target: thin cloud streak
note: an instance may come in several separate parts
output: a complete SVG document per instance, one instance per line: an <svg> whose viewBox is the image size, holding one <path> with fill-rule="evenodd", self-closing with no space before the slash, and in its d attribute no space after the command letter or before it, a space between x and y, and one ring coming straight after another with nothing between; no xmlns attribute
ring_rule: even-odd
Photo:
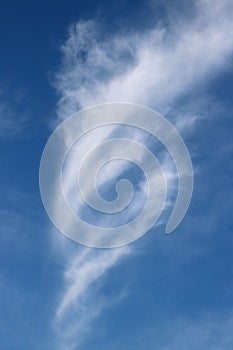
<svg viewBox="0 0 233 350"><path fill-rule="evenodd" d="M70 266L65 273L65 278L69 287L65 292L63 296L57 309L56 315L59 320L71 306L71 305L75 303L79 303L79 301L83 296L88 288L99 278L102 276L125 255L130 253L130 249L127 247L119 249L115 249L111 251L106 251L102 252L94 250L88 248L82 250L81 254L75 257Z"/></svg>
<svg viewBox="0 0 233 350"><path fill-rule="evenodd" d="M102 251L88 248L83 248L80 254L74 256L69 266L66 268L64 276L65 280L65 287L57 308L54 323L55 329L58 335L59 342L58 349L75 349L82 342L82 338L85 333L90 327L92 322L99 314L103 309L113 303L118 302L121 298L125 296L125 290L121 291L120 295L114 295L110 297L98 296L101 292L100 287L95 286L96 281L101 279L114 265L118 264L126 256L130 253L131 249L128 247L118 248L118 249Z"/></svg>

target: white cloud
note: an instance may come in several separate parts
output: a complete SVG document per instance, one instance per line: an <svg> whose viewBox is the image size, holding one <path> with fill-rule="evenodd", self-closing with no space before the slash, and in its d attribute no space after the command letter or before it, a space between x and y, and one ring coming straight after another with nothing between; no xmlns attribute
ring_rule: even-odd
<svg viewBox="0 0 233 350"><path fill-rule="evenodd" d="M172 110L179 99L202 84L206 84L228 64L233 51L233 23L232 18L233 2L226 0L196 0L196 10L189 22L184 18L180 18L178 23L171 16L169 25L164 26L160 25L142 33L138 32L122 35L114 34L104 39L99 35L99 25L93 21L82 21L70 27L69 37L62 49L64 57L62 66L56 76L54 84L60 96L57 113L60 120L64 119L81 108L104 102L115 101L124 101L137 103L149 106L164 112ZM94 293L93 283L101 277L129 251L115 251L94 253L84 249L82 255L71 259L71 264L67 268L64 274L65 280L65 287L58 306L55 321L56 325L60 322L68 331L73 326L78 338L81 324L86 326L92 320L92 313L90 308L86 308L87 300L85 296L87 292ZM186 111L182 110L176 119L177 126L183 131L195 122L195 116L186 118ZM73 319L70 310L74 313L78 310L76 322ZM65 322L70 318L72 326L68 326L69 322ZM100 138L104 139L106 135L102 134ZM168 173L172 177L168 166Z"/></svg>
<svg viewBox="0 0 233 350"><path fill-rule="evenodd" d="M112 250L99 251L95 249L83 248L79 254L74 256L71 260L71 264L67 268L64 275L65 281L65 287L58 305L54 321L55 328L58 336L59 349L75 349L82 342L82 338L85 332L89 330L92 322L98 315L102 309L111 303L119 301L125 294L124 290L118 295L114 295L110 297L101 296L101 288L97 286L95 282L103 277L114 265L119 263L130 251L130 247L125 247Z"/></svg>
<svg viewBox="0 0 233 350"><path fill-rule="evenodd" d="M154 28L145 32L122 35L113 35L104 39L100 39L98 25L94 21L80 22L70 27L69 38L62 49L64 55L63 66L56 76L55 86L61 96L58 106L58 115L62 120L79 109L85 107L104 102L115 101L122 101L133 102L149 106L163 111L173 103L181 96L189 91L198 84L217 73L228 63L232 53L233 25L231 16L233 4L229 0L215 1L198 0L196 4L196 12L188 22L183 18L177 24L176 19L170 19L171 23L167 26Z"/></svg>
<svg viewBox="0 0 233 350"><path fill-rule="evenodd" d="M98 26L94 21L81 22L71 26L68 39L62 48L64 55L63 68L57 73L55 85L61 96L58 107L58 115L61 120L81 108L104 102L115 101L125 101L139 103L158 108L163 111L171 112L177 103L178 99L200 83L208 81L208 78L219 72L228 61L233 49L232 43L233 25L229 14L232 7L230 1L214 2L199 0L196 4L196 12L188 23L183 17L178 24L171 18L169 26L157 26L142 33L131 33L124 36L115 34L105 39L101 38ZM194 115L185 115L185 110L174 118L178 127L183 131L193 125L198 118ZM69 176L64 182L74 198L75 194L74 187L70 185L70 175L75 174L74 169L68 170ZM109 133L99 131L99 140L106 139ZM114 169L105 180L106 182L113 177ZM90 147L94 144L95 138L90 141L91 135L89 139ZM84 142L77 147L84 147ZM170 171L165 169L165 174ZM224 36L227 31L228 37ZM118 169L118 173L123 170Z"/></svg>

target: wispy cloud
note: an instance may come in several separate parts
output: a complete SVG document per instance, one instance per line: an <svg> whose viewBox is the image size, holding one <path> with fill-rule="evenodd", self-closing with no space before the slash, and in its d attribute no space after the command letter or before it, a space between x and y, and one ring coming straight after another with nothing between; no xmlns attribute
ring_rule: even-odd
<svg viewBox="0 0 233 350"><path fill-rule="evenodd" d="M86 331L90 329L92 321L99 315L103 308L114 302L119 301L125 294L124 290L119 294L106 297L101 292L101 288L99 284L97 286L96 281L100 281L105 275L114 265L119 263L130 251L130 247L125 247L112 250L99 251L95 249L83 248L79 254L75 255L66 269L64 276L65 280L64 293L62 293L57 309L54 321L55 328L58 335L60 349L75 349L81 343Z"/></svg>
<svg viewBox="0 0 233 350"><path fill-rule="evenodd" d="M69 38L62 48L64 57L62 69L56 75L55 86L61 97L58 106L58 117L64 119L81 108L104 102L115 101L122 101L133 102L149 106L163 111L174 103L178 98L187 93L200 83L206 83L206 79L211 78L219 72L230 60L232 52L233 27L231 15L233 6L230 0L217 1L197 0L196 5L196 11L191 19L179 18L179 23L171 15L169 25L157 25L152 29L145 32L122 35L114 34L103 39L100 35L99 23L92 21L82 21L70 27Z"/></svg>
<svg viewBox="0 0 233 350"><path fill-rule="evenodd" d="M196 90L200 86L207 83L229 64L233 49L233 24L232 19L233 3L228 0L215 1L205 0L196 0L195 5L195 12L192 19L179 18L179 23L170 15L168 24L157 24L151 29L142 32L126 33L124 36L116 33L106 37L101 36L100 24L94 21L81 21L71 26L69 30L69 38L62 47L63 57L63 63L55 78L54 85L60 96L57 113L60 120L64 119L81 108L104 102L115 101L133 102L149 106L169 115L174 115L174 111L180 99ZM76 347L75 337L79 338L83 328L98 314L105 302L101 302L96 312L87 305L91 298L96 299L94 283L106 274L108 270L120 261L122 256L129 253L131 249L111 251L101 251L97 254L95 250L84 249L78 256L71 257L64 273L64 285L54 321L59 330L59 324L68 331L63 339L63 349ZM175 119L178 126L182 131L192 128L199 116L197 109L194 114L180 107ZM104 139L107 135L102 133L99 139ZM206 108L205 102L200 108Z"/></svg>

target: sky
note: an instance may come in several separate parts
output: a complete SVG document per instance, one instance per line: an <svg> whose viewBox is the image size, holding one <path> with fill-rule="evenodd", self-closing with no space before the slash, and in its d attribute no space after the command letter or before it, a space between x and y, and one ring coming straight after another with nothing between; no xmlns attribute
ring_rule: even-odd
<svg viewBox="0 0 233 350"><path fill-rule="evenodd" d="M0 18L1 51L0 56L0 180L0 233L0 348L4 350L32 349L37 350L120 350L187 350L231 350L233 345L233 263L232 210L233 142L232 138L233 78L233 4L231 0L197 0L190 2L182 0L110 1L82 1L56 2L51 0L46 2L10 1L1 5ZM168 178L168 196L164 210L157 224L138 240L121 248L99 249L85 247L67 238L56 229L49 219L41 201L39 185L39 170L41 155L49 137L56 127L74 113L88 107L107 102L124 102L142 105L161 113L175 126L183 138L191 156L194 172L194 188L191 203L184 219L172 234L165 235L166 225L178 191L176 171L171 155L157 141L135 130L98 129L73 151L82 153L87 148L112 136L129 137L142 143L157 154ZM116 165L110 163L99 175L100 193L108 200L113 200L116 175L131 178L137 187L132 216L141 209L145 200L144 186L138 185L143 176L136 167L129 167L123 162ZM66 191L75 211L91 223L109 226L109 216L102 218L81 205L70 183L69 168L64 177ZM125 220L125 215L114 218L114 226Z"/></svg>

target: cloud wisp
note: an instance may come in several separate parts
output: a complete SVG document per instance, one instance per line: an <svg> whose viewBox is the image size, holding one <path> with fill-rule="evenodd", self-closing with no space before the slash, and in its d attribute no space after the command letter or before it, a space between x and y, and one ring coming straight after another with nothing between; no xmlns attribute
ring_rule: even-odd
<svg viewBox="0 0 233 350"><path fill-rule="evenodd" d="M101 251L94 249L84 248L76 255L71 259L71 263L67 266L64 277L65 279L65 288L58 305L54 321L55 328L58 335L60 349L75 349L81 343L86 332L90 329L92 322L99 314L103 309L111 304L119 301L126 294L123 289L119 295L105 296L101 291L101 286L95 282L101 281L107 273L127 255L131 252L129 247L117 248L119 249Z"/></svg>
<svg viewBox="0 0 233 350"><path fill-rule="evenodd" d="M124 35L113 34L104 38L100 36L99 24L94 21L81 21L71 26L68 39L62 47L63 57L63 63L55 78L54 85L60 97L57 112L60 121L68 117L79 109L101 103L115 101L143 104L163 112L171 110L176 106L180 98L193 91L202 84L208 84L212 78L228 65L233 51L233 24L231 16L233 8L232 2L227 0L218 1L198 0L195 3L195 13L189 22L184 18L179 18L179 25L171 15L169 25L157 25L141 33L137 31ZM93 318L98 315L106 301L101 301L95 313L88 305L89 299L96 300L97 296L94 283L106 274L108 270L120 261L122 256L130 253L131 249L107 252L103 251L97 253L83 247L83 252L71 257L65 270L63 292L58 305L54 321L59 330L62 324L63 334L63 348L75 349L76 341ZM184 132L186 128L190 128L190 119L183 112L175 119ZM106 139L106 133L99 131L98 140ZM101 182L107 182L112 176L111 171ZM69 175L68 171L66 186L70 191ZM167 167L169 176L173 178L169 167ZM165 166L168 160L164 154ZM191 125L196 122L192 118Z"/></svg>
<svg viewBox="0 0 233 350"><path fill-rule="evenodd" d="M204 83L215 75L229 63L232 52L233 28L231 15L233 6L231 1L227 0L219 1L199 0L195 2L196 12L191 19L179 18L179 24L170 16L169 26L155 25L155 27L142 33L135 32L123 36L116 34L106 38L99 37L99 24L94 21L81 21L71 26L69 32L69 38L62 47L63 57L63 64L56 76L54 84L61 97L58 104L58 115L60 119L64 119L79 109L106 102L119 101L142 104L154 108L163 112L181 96L188 93L200 83Z"/></svg>

